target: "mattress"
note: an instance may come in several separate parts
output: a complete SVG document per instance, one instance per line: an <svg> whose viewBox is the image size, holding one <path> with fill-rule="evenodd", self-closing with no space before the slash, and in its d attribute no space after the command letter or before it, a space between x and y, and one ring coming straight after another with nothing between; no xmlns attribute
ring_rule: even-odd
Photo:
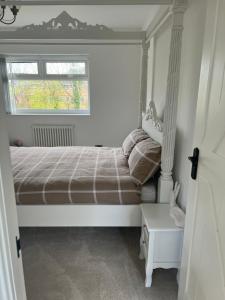
<svg viewBox="0 0 225 300"><path fill-rule="evenodd" d="M16 199L18 205L23 204L29 205L32 204L137 204L141 203L141 187L136 185L130 174L127 160L123 153L121 148L93 147L82 147L77 146L73 147L11 147L11 157ZM148 189L147 195L150 195L150 189L147 187L143 189L142 198L146 199L146 189Z"/></svg>
<svg viewBox="0 0 225 300"><path fill-rule="evenodd" d="M157 194L157 184L156 180L150 180L144 184L141 189L141 202L146 203L154 203L156 202Z"/></svg>

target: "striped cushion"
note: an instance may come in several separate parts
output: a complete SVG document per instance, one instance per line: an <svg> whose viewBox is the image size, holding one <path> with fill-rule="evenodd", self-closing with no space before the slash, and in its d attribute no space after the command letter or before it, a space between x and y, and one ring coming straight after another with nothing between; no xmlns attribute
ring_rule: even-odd
<svg viewBox="0 0 225 300"><path fill-rule="evenodd" d="M134 130L125 138L125 139L122 145L122 149L125 156L128 157L129 157L130 154L135 145L141 141L146 139L150 137L148 135L143 129L139 128Z"/></svg>
<svg viewBox="0 0 225 300"><path fill-rule="evenodd" d="M159 143L150 138L148 138L138 143L133 149L129 157L128 162L130 170L130 175L135 179L136 183L141 185L145 183L148 179L152 177L158 169L160 164L161 158L161 147Z"/></svg>

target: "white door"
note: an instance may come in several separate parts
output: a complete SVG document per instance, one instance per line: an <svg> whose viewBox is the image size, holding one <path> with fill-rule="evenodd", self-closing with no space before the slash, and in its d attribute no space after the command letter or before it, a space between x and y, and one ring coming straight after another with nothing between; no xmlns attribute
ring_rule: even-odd
<svg viewBox="0 0 225 300"><path fill-rule="evenodd" d="M192 300L225 300L225 0L208 0L205 32L202 62L197 110L194 146L199 148L200 152L197 180L192 181L189 194L186 222L182 265L181 272L179 295L179 299Z"/></svg>
<svg viewBox="0 0 225 300"><path fill-rule="evenodd" d="M18 258L16 243L16 237L19 238L19 232L17 218L16 206L12 174L11 170L8 143L8 138L5 126L5 117L2 102L3 104L2 83L0 81L0 158L0 300L25 300L26 298L24 279L21 252Z"/></svg>

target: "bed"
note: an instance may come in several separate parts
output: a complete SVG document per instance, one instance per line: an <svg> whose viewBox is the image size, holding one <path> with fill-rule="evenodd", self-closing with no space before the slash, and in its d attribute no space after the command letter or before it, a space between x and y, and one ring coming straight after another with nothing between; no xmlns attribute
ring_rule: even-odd
<svg viewBox="0 0 225 300"><path fill-rule="evenodd" d="M136 184L130 174L127 157L126 159L121 148L95 147L83 147L76 146L72 147L10 147L16 199L17 205L55 205L88 204L102 204L119 205L140 204L143 199L148 202L152 202L156 200L155 186L153 180L142 186Z"/></svg>
<svg viewBox="0 0 225 300"><path fill-rule="evenodd" d="M157 183L156 176L147 181L144 185L137 184L131 176L128 164L128 160L124 155L122 148L96 147L88 147L74 146L72 147L11 147L11 156L18 215L19 225L24 227L41 226L140 226L141 220L140 204L143 202L156 202L157 198ZM143 119L142 126L147 135L153 137L161 146L163 139L163 132L155 123L152 113L153 103L151 103L148 112L143 115Z"/></svg>

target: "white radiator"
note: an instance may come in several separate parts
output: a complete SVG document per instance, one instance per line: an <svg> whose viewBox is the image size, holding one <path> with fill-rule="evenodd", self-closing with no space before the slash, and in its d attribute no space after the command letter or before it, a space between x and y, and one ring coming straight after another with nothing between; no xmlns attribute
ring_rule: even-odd
<svg viewBox="0 0 225 300"><path fill-rule="evenodd" d="M72 125L33 125L32 127L33 141L33 146L46 147L66 146L70 146L74 145L74 126Z"/></svg>

